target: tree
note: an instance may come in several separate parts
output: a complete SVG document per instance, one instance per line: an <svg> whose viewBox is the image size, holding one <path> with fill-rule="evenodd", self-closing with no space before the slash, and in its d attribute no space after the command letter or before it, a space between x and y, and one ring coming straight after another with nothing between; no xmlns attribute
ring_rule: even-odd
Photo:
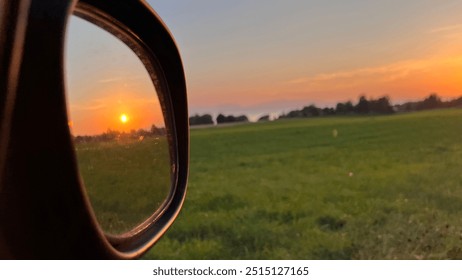
<svg viewBox="0 0 462 280"><path fill-rule="evenodd" d="M201 116L197 114L189 118L189 122L191 126L196 125L207 125L214 124L212 116L210 114L206 114Z"/></svg>
<svg viewBox="0 0 462 280"><path fill-rule="evenodd" d="M389 100L389 99L390 98L385 96L378 99L369 101L369 112L379 114L390 114L394 112Z"/></svg>
<svg viewBox="0 0 462 280"><path fill-rule="evenodd" d="M223 115L224 114L219 114L217 117L217 124L227 123L234 122L235 122L235 117L231 115L227 116Z"/></svg>
<svg viewBox="0 0 462 280"><path fill-rule="evenodd" d="M327 108L323 108L322 111L322 115L328 116L329 115L335 115L335 110L334 108L330 108L326 107Z"/></svg>
<svg viewBox="0 0 462 280"><path fill-rule="evenodd" d="M304 117L315 117L321 115L321 109L317 108L314 104L308 105L310 106L305 107L301 110L303 118Z"/></svg>
<svg viewBox="0 0 462 280"><path fill-rule="evenodd" d="M299 118L303 117L303 113L299 110L295 110L291 111L284 117L289 118Z"/></svg>
<svg viewBox="0 0 462 280"><path fill-rule="evenodd" d="M162 135L162 130L156 127L157 126L153 124L151 127L150 131L152 135Z"/></svg>
<svg viewBox="0 0 462 280"><path fill-rule="evenodd" d="M441 107L442 103L441 99L440 98L436 93L432 93L432 94L420 103L418 107L418 110L422 110L435 109Z"/></svg>
<svg viewBox="0 0 462 280"><path fill-rule="evenodd" d="M354 107L351 101L347 101L349 102L342 103L338 103L335 110L336 114L341 114L339 115L345 114L349 114L354 112Z"/></svg>
<svg viewBox="0 0 462 280"><path fill-rule="evenodd" d="M258 120L258 122L267 121L269 121L269 117L270 119L269 115L263 115L265 116L261 116Z"/></svg>
<svg viewBox="0 0 462 280"><path fill-rule="evenodd" d="M216 122L217 120L217 124L220 124L228 122L228 118L223 115L224 114L219 114L217 117Z"/></svg>
<svg viewBox="0 0 462 280"><path fill-rule="evenodd" d="M369 103L369 102L363 94L362 96L360 96L358 104L356 105L354 109L356 113L361 114L367 114L370 112Z"/></svg>
<svg viewBox="0 0 462 280"><path fill-rule="evenodd" d="M248 122L248 120L247 116L243 115L236 117L232 115L224 116L226 115L220 114L217 117L217 124L227 123L238 122Z"/></svg>
<svg viewBox="0 0 462 280"><path fill-rule="evenodd" d="M450 108L458 107L462 107L462 97L458 97L460 98L454 99L448 102L447 107L452 107Z"/></svg>
<svg viewBox="0 0 462 280"><path fill-rule="evenodd" d="M239 116L234 118L236 119L233 121L238 122L248 122L248 120L247 116L243 115Z"/></svg>

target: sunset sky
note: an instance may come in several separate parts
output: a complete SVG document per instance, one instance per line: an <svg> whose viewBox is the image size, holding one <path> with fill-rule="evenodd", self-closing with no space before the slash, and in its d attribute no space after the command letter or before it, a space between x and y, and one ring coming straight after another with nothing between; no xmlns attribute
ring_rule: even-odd
<svg viewBox="0 0 462 280"><path fill-rule="evenodd" d="M178 0L160 1L148 0L173 33L183 57L188 85L190 113L245 113L253 115L299 108L314 103L320 106L334 106L338 101L355 100L363 93L369 97L388 95L394 103L423 98L433 91L446 98L462 95L462 1L442 0L285 0Z"/></svg>
<svg viewBox="0 0 462 280"><path fill-rule="evenodd" d="M67 41L66 56L67 91L68 107L71 131L76 135L87 135L100 134L107 131L108 129L127 132L140 129L150 129L153 124L159 127L164 127L164 122L157 94L146 68L132 50L111 34L77 17L73 17L70 23Z"/></svg>
<svg viewBox="0 0 462 280"><path fill-rule="evenodd" d="M197 113L247 114L252 120L265 113L277 114L312 104L320 106L335 106L336 102L356 101L361 94L371 97L389 96L393 103L422 99L434 91L444 98L462 96L462 1L444 0L271 0L148 0L170 29L176 40L182 56L186 72L190 115ZM149 127L152 123L161 124L160 107L148 75L139 61L123 44L113 43L114 38L75 19L70 23L66 65L70 92L68 99L73 129L78 133L98 133L108 128L124 130ZM129 119L125 124L120 121L121 114L126 114Z"/></svg>

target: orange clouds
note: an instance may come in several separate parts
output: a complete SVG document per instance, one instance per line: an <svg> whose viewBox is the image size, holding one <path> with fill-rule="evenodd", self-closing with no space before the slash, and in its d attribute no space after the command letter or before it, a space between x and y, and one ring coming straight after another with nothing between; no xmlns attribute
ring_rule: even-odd
<svg viewBox="0 0 462 280"><path fill-rule="evenodd" d="M432 57L419 60L408 60L380 66L376 67L364 68L328 73L324 73L312 76L299 78L288 81L287 85L294 92L304 92L308 95L322 93L336 96L347 95L365 93L375 96L387 94L397 99L415 98L420 97L434 91L439 93L443 96L451 97L462 94L462 54Z"/></svg>

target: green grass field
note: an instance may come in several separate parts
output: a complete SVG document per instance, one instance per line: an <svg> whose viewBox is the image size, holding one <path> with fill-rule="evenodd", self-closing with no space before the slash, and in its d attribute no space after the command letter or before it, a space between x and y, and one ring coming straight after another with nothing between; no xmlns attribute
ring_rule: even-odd
<svg viewBox="0 0 462 280"><path fill-rule="evenodd" d="M462 110L452 109L386 116L316 118L198 129L191 130L191 155L189 188L184 208L173 226L145 257L149 259L435 259L462 258ZM126 182L137 182L141 177L131 176ZM137 203L126 210L128 215L137 208ZM104 173L95 182L107 182ZM105 201L106 194L102 193L95 195ZM96 158L91 154L87 154L87 161ZM113 191L112 196L117 197L118 193ZM110 211L107 204L104 211Z"/></svg>
<svg viewBox="0 0 462 280"><path fill-rule="evenodd" d="M114 234L124 233L146 220L163 202L169 194L170 182L170 160L167 141L166 137L147 137L141 140L135 139L128 139L106 142L100 142L80 143L76 145L76 150L82 179L85 185L99 223L106 232Z"/></svg>
<svg viewBox="0 0 462 280"><path fill-rule="evenodd" d="M181 214L170 230L145 257L157 259L435 259L462 258L462 110L439 110L417 113L387 116L303 119L192 130L190 178L187 199Z"/></svg>

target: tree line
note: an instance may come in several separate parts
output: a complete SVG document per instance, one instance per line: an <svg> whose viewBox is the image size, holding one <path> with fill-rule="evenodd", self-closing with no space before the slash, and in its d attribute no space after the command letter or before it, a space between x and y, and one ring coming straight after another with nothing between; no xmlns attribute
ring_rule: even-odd
<svg viewBox="0 0 462 280"><path fill-rule="evenodd" d="M409 102L395 106L395 110L398 112L408 112L426 110L436 109L453 108L462 108L462 97L461 97L447 101L442 101L440 97L436 93L432 93L426 98L422 101L416 102Z"/></svg>
<svg viewBox="0 0 462 280"><path fill-rule="evenodd" d="M219 114L216 118L216 123L219 124L229 123L242 122L247 122L249 121L247 116L243 115L238 116L228 115ZM196 125L211 125L215 124L213 119L211 115L210 114L200 115L197 114L189 118L189 122L191 126Z"/></svg>
<svg viewBox="0 0 462 280"><path fill-rule="evenodd" d="M314 104L307 106L300 110L295 110L288 112L290 113L280 115L278 119L291 118L317 117L319 116L342 115L351 115L356 114L360 115L371 114L389 114L394 113L393 105L391 105L389 97L385 96L377 99L368 99L364 96L360 96L358 101L355 105L350 101L337 103L335 107L331 107L319 108Z"/></svg>
<svg viewBox="0 0 462 280"><path fill-rule="evenodd" d="M337 103L335 107L327 107L321 108L313 104L304 107L298 110L293 110L287 113L282 114L276 119L299 118L303 118L340 115L381 115L392 114L398 112L409 112L423 110L428 110L442 108L447 108L462 107L462 97L457 98L449 101L443 101L436 93L432 93L422 101L409 102L402 104L392 105L388 96L380 97L376 99L372 98L367 98L362 94L355 105L350 101ZM209 114L201 115L197 114L189 118L190 125L214 125L213 117ZM244 115L235 117L231 115L226 116L220 113L215 120L217 124L237 122L248 122L248 118ZM270 121L269 115L264 115L257 120L260 121Z"/></svg>
<svg viewBox="0 0 462 280"><path fill-rule="evenodd" d="M141 129L137 130L133 129L129 132L122 132L115 130L109 129L105 132L95 135L79 135L73 137L75 143L101 142L108 142L116 140L142 140L148 137L154 137L163 136L167 133L164 127L160 128L154 125L153 124L149 130Z"/></svg>

